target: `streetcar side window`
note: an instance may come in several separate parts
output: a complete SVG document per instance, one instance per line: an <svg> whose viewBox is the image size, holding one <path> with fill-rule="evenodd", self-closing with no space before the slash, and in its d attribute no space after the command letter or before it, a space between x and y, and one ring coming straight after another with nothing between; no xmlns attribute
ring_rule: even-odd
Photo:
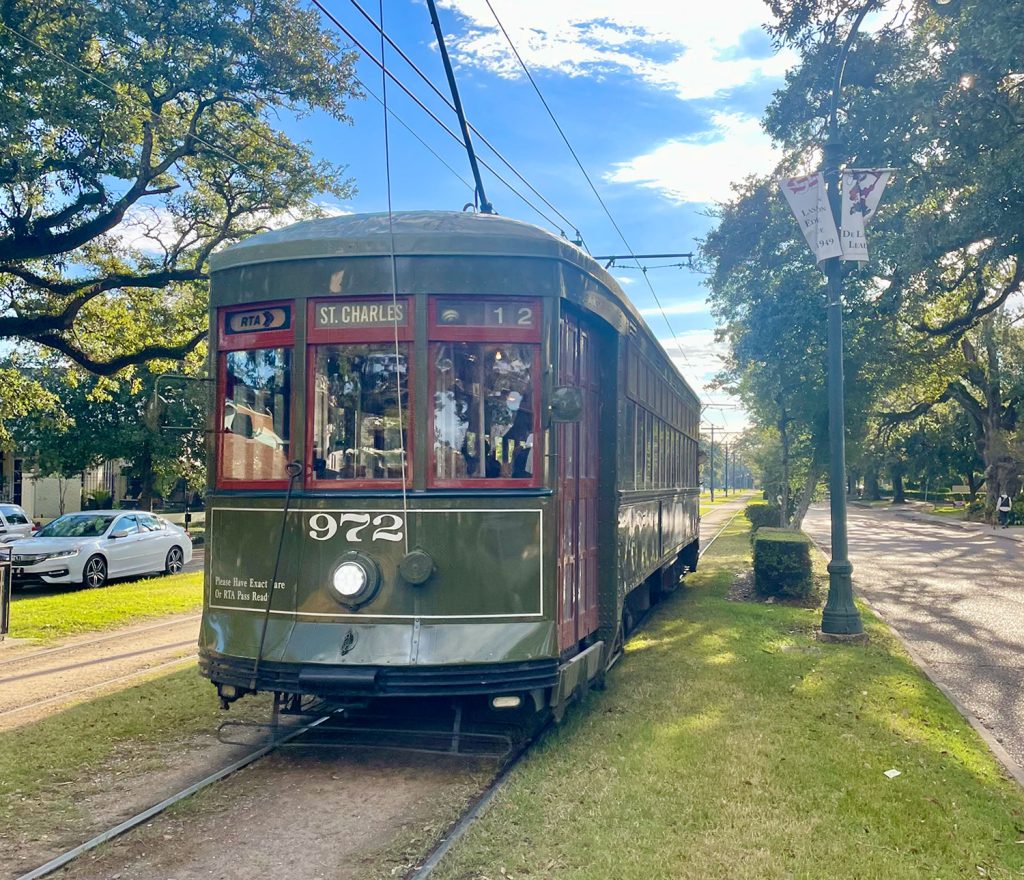
<svg viewBox="0 0 1024 880"><path fill-rule="evenodd" d="M406 343L376 342L364 344L330 344L315 346L312 403L312 467L314 480L401 481L403 474L403 464L407 464L409 405L409 347Z"/></svg>
<svg viewBox="0 0 1024 880"><path fill-rule="evenodd" d="M439 481L490 480L502 479L532 480L535 472L535 346L499 343L454 341L434 344L431 348L431 363L434 371L433 458L434 478Z"/></svg>
<svg viewBox="0 0 1024 880"><path fill-rule="evenodd" d="M225 352L223 356L223 380L221 452L219 474L221 480L256 481L278 481L287 479L286 465L289 459L291 393L291 350L287 348L260 348Z"/></svg>
<svg viewBox="0 0 1024 880"><path fill-rule="evenodd" d="M427 484L433 487L472 488L509 488L540 485L543 473L540 408L540 347L543 313L541 299L515 296L499 297L491 296L431 297L429 304L430 343L428 357L430 406L426 435L429 440Z"/></svg>

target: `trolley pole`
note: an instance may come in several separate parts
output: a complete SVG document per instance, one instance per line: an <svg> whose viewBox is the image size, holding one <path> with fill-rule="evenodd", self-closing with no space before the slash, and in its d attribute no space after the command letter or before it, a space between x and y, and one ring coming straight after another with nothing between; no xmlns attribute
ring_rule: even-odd
<svg viewBox="0 0 1024 880"><path fill-rule="evenodd" d="M822 617L821 633L842 640L846 637L862 637L863 628L860 616L853 599L852 579L853 567L848 557L846 484L843 341L842 316L842 265L839 256L825 260L827 287L827 342L830 464L829 475L832 557L827 567L829 575L829 593ZM855 36L866 14L877 4L877 0L868 0L857 14L836 63L831 98L828 138L824 148L823 171L827 186L830 207L837 228L841 228L841 202L839 188L843 148L839 135L838 108L847 58Z"/></svg>
<svg viewBox="0 0 1024 880"><path fill-rule="evenodd" d="M714 426L712 422L711 427L710 461L710 500L713 505L715 498L715 478L714 455L714 450L715 446L714 441Z"/></svg>

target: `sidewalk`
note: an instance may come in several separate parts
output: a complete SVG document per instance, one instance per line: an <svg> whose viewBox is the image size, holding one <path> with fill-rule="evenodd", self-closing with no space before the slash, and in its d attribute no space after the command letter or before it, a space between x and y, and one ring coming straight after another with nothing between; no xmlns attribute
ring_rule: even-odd
<svg viewBox="0 0 1024 880"><path fill-rule="evenodd" d="M908 520L938 524L970 533L991 535L1024 545L1024 527L1014 526L1004 529L983 523L963 521L933 514L916 506L923 503L909 502L905 505L892 505L878 507L863 502L851 501L850 506L867 509L883 514L899 516Z"/></svg>

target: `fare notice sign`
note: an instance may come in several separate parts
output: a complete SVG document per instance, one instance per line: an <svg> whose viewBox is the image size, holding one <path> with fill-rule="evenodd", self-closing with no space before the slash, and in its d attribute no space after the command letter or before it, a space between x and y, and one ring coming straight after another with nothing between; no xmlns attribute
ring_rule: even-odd
<svg viewBox="0 0 1024 880"><path fill-rule="evenodd" d="M404 301L395 301L389 298L374 301L317 303L314 310L314 324L316 329L326 329L407 326L408 310Z"/></svg>

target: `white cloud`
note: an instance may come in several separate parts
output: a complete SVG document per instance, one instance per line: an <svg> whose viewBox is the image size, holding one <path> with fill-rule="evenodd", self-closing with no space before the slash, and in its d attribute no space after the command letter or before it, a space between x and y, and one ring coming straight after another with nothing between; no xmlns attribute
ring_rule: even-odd
<svg viewBox="0 0 1024 880"><path fill-rule="evenodd" d="M676 203L711 203L725 201L730 196L730 185L753 173L766 173L778 162L779 154L755 117L718 112L711 116L712 131L696 137L666 141L650 152L618 164L604 177L608 182L634 184L655 190Z"/></svg>
<svg viewBox="0 0 1024 880"><path fill-rule="evenodd" d="M673 315L694 314L701 314L709 311L708 305L704 299L700 299L677 303L665 306L664 310L658 307L644 308L639 310L641 315L645 317L655 317L661 315L663 310L665 314Z"/></svg>
<svg viewBox="0 0 1024 880"><path fill-rule="evenodd" d="M128 210L122 222L107 234L123 247L151 256L161 256L178 242L181 233L176 229L174 216L165 206L136 203ZM353 213L352 210L332 202L314 202L307 208L296 208L265 217L263 222L271 229L278 229L308 218L314 211L325 217L341 216ZM194 243L194 238L187 241L188 246Z"/></svg>
<svg viewBox="0 0 1024 880"><path fill-rule="evenodd" d="M555 70L571 76L598 76L611 70L626 71L648 83L674 91L683 100L706 98L763 77L780 77L794 61L793 53L785 52L762 58L744 57L741 37L764 23L769 14L763 0L724 0L711 4L667 3L662 0L634 0L625 4L611 0L506 0L500 5L492 0L518 51L532 70ZM484 0L445 0L443 5L460 13L468 23L468 29L451 41L461 63L471 62L508 77L520 77L521 71Z"/></svg>

